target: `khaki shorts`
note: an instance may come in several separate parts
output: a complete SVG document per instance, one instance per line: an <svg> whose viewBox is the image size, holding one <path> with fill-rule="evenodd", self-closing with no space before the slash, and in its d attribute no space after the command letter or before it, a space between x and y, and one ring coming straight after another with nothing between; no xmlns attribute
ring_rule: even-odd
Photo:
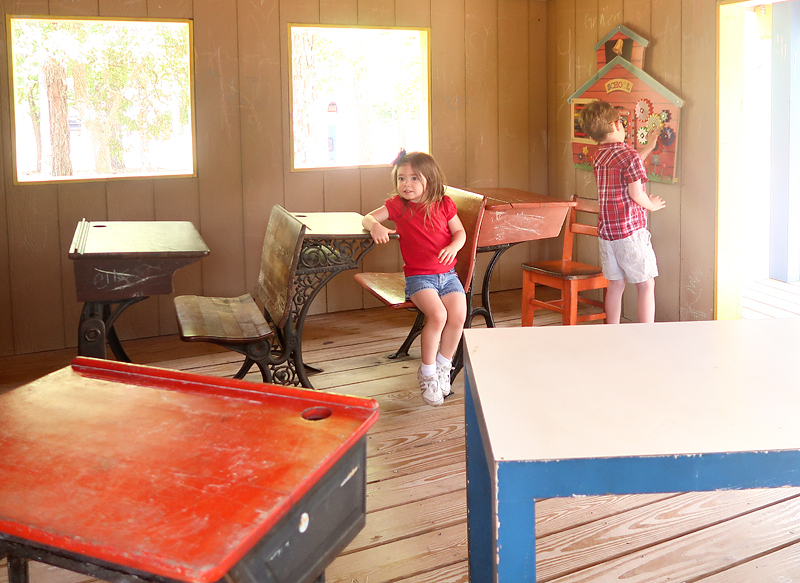
<svg viewBox="0 0 800 583"><path fill-rule="evenodd" d="M603 275L609 280L619 280L624 279L631 283L641 283L656 277L658 273L655 254L651 244L651 236L649 231L643 228L636 231L626 238L612 241L599 238Z"/></svg>

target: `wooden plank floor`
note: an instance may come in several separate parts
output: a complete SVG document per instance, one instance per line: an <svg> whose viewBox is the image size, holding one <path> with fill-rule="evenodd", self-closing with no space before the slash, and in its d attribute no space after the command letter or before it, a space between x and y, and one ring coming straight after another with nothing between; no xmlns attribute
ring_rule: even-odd
<svg viewBox="0 0 800 583"><path fill-rule="evenodd" d="M787 283L772 279L767 279L749 283L742 286L742 319L784 318L800 318L800 282L794 283Z"/></svg>
<svg viewBox="0 0 800 583"><path fill-rule="evenodd" d="M444 583L468 582L465 477L463 375L459 375L454 387L456 395L439 408L426 407L420 398L415 376L418 365L419 345L414 346L411 359L389 362L385 356L396 349L414 319L412 314L382 308L309 317L305 331L306 361L326 369L312 378L316 388L374 398L381 404L381 418L368 435L368 517L366 527L326 572L327 583ZM568 583L593 581L742 583L790 581L800 579L800 488L786 489L593 497L542 500L536 504L538 581ZM125 343L134 361L212 375L233 375L239 366L236 356L207 345L185 345L173 336ZM6 390L69 363L73 350L0 358L0 390ZM519 322L519 290L492 294L499 326L516 326ZM31 569L33 583L85 583L92 579L35 563ZM537 312L536 325L557 324L558 318ZM5 569L0 569L0 583L7 583Z"/></svg>

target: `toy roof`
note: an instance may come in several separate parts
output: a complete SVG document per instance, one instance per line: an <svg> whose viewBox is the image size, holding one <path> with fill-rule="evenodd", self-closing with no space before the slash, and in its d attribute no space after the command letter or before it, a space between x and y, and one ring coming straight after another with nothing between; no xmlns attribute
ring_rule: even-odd
<svg viewBox="0 0 800 583"><path fill-rule="evenodd" d="M596 51L603 47L607 41L611 39L614 35L620 32L632 39L636 43L640 44L641 46L646 47L649 45L649 41L635 33L625 26L620 24L607 33L594 47L593 50Z"/></svg>
<svg viewBox="0 0 800 583"><path fill-rule="evenodd" d="M609 62L603 67L574 93L568 99L568 103L580 96L606 75L606 73L616 66L620 66L624 68L636 77L644 82L650 87L656 91L669 101L678 107L682 107L685 101L677 96L648 74L625 59L621 57L617 56Z"/></svg>

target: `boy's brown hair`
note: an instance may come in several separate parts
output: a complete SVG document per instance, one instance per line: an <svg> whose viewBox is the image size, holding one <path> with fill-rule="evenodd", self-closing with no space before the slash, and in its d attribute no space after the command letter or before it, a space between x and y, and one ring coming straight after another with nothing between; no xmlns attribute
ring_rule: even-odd
<svg viewBox="0 0 800 583"><path fill-rule="evenodd" d="M619 112L609 103L601 100L597 100L586 105L580 111L578 120L581 127L586 134L592 139L597 142L602 142L612 130L611 125L620 118Z"/></svg>

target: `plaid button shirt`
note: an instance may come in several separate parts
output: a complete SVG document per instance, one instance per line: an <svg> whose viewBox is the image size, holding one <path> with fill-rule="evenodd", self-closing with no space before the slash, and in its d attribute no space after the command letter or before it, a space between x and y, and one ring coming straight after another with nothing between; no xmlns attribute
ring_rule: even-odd
<svg viewBox="0 0 800 583"><path fill-rule="evenodd" d="M598 231L601 238L607 240L616 240L628 237L635 231L647 227L647 214L645 209L633 201L628 192L628 184L641 180L643 186L648 180L646 171L642 158L636 150L624 143L600 144L594 157L593 166L598 188L598 196L600 211L598 219Z"/></svg>

